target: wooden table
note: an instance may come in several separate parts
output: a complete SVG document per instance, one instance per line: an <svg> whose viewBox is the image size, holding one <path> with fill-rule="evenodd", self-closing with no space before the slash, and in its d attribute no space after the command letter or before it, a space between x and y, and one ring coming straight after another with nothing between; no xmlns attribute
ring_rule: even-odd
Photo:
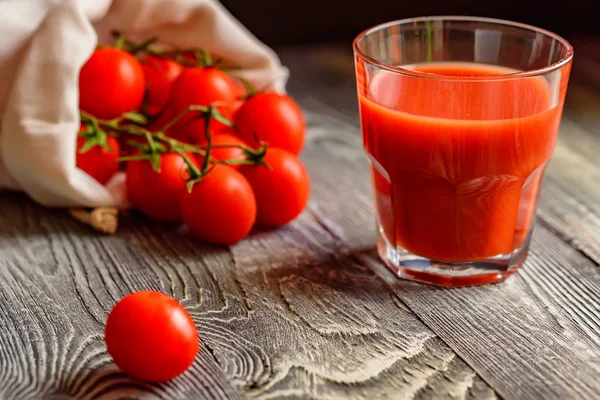
<svg viewBox="0 0 600 400"><path fill-rule="evenodd" d="M530 254L523 270L500 285L448 290L394 279L376 258L370 180L360 138L350 45L280 48L281 60L292 69L289 89L306 112L309 138L303 156L312 178L311 201L305 213L293 223L275 232L258 233L229 249L203 244L181 229L154 224L136 215L124 215L117 235L103 236L68 218L64 211L44 209L20 194L4 193L0 196L0 399L129 398L191 399L212 398L351 398L596 399L600 398L600 84L597 42L583 37L576 42L577 54L558 146L548 170ZM159 386L130 380L113 366L103 343L103 326L109 310L124 294L143 289L160 290L177 298L188 308L198 326L202 349L190 371L178 379Z"/></svg>

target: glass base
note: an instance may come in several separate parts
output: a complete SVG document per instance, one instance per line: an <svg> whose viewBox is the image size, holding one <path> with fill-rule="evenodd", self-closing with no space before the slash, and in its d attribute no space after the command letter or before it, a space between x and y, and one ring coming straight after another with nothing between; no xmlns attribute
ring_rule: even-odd
<svg viewBox="0 0 600 400"><path fill-rule="evenodd" d="M530 234L521 247L510 254L497 256L487 259L465 262L449 262L432 260L411 253L404 249L392 246L381 233L378 233L378 254L397 277L401 278L446 287L459 287L489 284L502 282L520 268L527 256L530 239Z"/></svg>

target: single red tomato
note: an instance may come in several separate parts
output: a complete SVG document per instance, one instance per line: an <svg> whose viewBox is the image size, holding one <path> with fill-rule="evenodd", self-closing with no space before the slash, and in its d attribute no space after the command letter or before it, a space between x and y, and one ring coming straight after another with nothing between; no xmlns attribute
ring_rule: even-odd
<svg viewBox="0 0 600 400"><path fill-rule="evenodd" d="M246 178L252 187L257 201L257 224L268 227L279 226L287 223L300 214L307 204L309 193L309 178L303 163L294 155L284 150L275 148L268 148L264 161L269 165L270 169L264 166L244 165L238 169Z"/></svg>
<svg viewBox="0 0 600 400"><path fill-rule="evenodd" d="M202 67L191 67L185 69L176 80L172 88L170 97L166 112L168 116L174 117L178 115L191 105L207 106L215 102L220 102L224 104L231 104L236 98L237 93L232 78L222 71L216 68L210 67L206 68ZM178 122L177 127L183 126L195 115L191 113Z"/></svg>
<svg viewBox="0 0 600 400"><path fill-rule="evenodd" d="M146 97L146 111L148 115L155 116L161 112L167 103L174 82L183 70L183 66L172 60L160 57L150 55L143 58L140 62L145 78L147 94Z"/></svg>
<svg viewBox="0 0 600 400"><path fill-rule="evenodd" d="M87 141L84 137L78 136L77 141L76 166L98 181L104 186L119 169L119 165L118 160L120 148L118 140L112 136L108 136L106 140L109 150L99 144L82 153L81 150ZM83 126L80 131L85 129Z"/></svg>
<svg viewBox="0 0 600 400"><path fill-rule="evenodd" d="M115 364L124 372L137 379L153 382L163 382L174 378L184 372L192 364L199 349L197 329L190 315L181 304L171 297L164 294L152 291L140 291L129 295L120 300L111 311L107 319L105 329L105 340L107 349Z"/></svg>
<svg viewBox="0 0 600 400"><path fill-rule="evenodd" d="M154 220L162 222L176 222L181 221L181 213L179 207L179 201L182 193L186 191L187 165L183 158L178 153L165 153L160 155L160 172L154 171L150 162L146 160L129 161L126 170L126 185L128 198L134 207ZM194 164L195 160L192 155L188 155Z"/></svg>
<svg viewBox="0 0 600 400"><path fill-rule="evenodd" d="M283 149L297 155L303 147L305 136L305 121L301 110L297 103L289 96L273 92L263 92L252 96L244 103L235 115L235 121L239 129L241 138L251 146L258 147L260 143L255 139L255 135L262 141L266 142L272 147Z"/></svg>
<svg viewBox="0 0 600 400"><path fill-rule="evenodd" d="M218 133L213 135L212 140L212 145L216 147L211 148L211 157L217 160L221 160L246 159L246 155L242 149L238 147L219 147L222 146L248 146L241 139L232 133L228 133L224 131ZM198 145L207 145L208 141L204 137L194 143ZM197 160L200 165L204 162L204 157L196 153ZM239 168L239 164L230 166L235 169Z"/></svg>
<svg viewBox="0 0 600 400"><path fill-rule="evenodd" d="M101 119L112 119L120 116L126 112L139 110L144 97L145 85L144 73L139 63L132 55L121 49L107 47L97 49L83 66L79 76L79 108Z"/></svg>
<svg viewBox="0 0 600 400"><path fill-rule="evenodd" d="M214 102L221 101L227 103L233 102L236 98L237 93L232 78L222 71L216 68L191 67L184 70L175 82L171 92L170 101L177 114L191 105L200 105L207 106Z"/></svg>
<svg viewBox="0 0 600 400"><path fill-rule="evenodd" d="M211 171L204 178L194 185L191 192L185 192L181 198L181 210L184 222L188 227L190 231L202 239L217 244L232 244L244 238L251 230L256 218L256 201L250 185L244 176L229 166L218 165Z"/></svg>

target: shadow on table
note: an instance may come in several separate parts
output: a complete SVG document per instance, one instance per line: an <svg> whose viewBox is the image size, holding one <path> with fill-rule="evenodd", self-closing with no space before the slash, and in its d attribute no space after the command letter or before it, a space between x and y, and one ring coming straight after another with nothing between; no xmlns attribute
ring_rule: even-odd
<svg viewBox="0 0 600 400"><path fill-rule="evenodd" d="M160 385L136 380L131 378L121 371L113 363L109 363L97 368L90 370L84 369L74 372L74 376L68 381L68 385L50 389L49 393L43 396L44 399L53 400L81 399L82 400L102 398L114 398L127 399L140 398L146 395L156 396Z"/></svg>
<svg viewBox="0 0 600 400"><path fill-rule="evenodd" d="M42 206L31 199L23 193L7 191L0 191L0 239L5 238L25 238L35 236L69 232L74 232L82 236L99 234L88 227L69 216L67 210L63 208L51 208Z"/></svg>
<svg viewBox="0 0 600 400"><path fill-rule="evenodd" d="M106 236L94 231L89 227L71 218L64 209L54 209L41 206L22 193L14 192L1 192L0 197L0 239L18 240L30 237L69 233L81 238L107 238L103 240L123 242L142 251L162 258L172 256L184 259L201 259L210 263L214 256L231 258L230 267L234 269L241 286L254 285L265 280L269 284L284 281L289 287L295 278L317 285L326 285L341 292L356 292L358 286L361 292L372 290L380 290L381 280L392 285L413 285L407 281L399 281L379 260L375 248L349 249L337 247L337 243L298 243L298 228L305 222L270 231L254 231L250 237L234 247L214 245L202 241L189 232L183 225L156 223L136 211L125 211L119 217L119 229L115 235ZM225 263L217 268L228 268ZM276 286L271 289L280 291Z"/></svg>

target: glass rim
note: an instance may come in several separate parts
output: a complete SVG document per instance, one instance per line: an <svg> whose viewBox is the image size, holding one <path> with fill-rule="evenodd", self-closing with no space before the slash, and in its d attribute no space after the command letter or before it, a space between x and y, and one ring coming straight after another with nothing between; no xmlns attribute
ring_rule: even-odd
<svg viewBox="0 0 600 400"><path fill-rule="evenodd" d="M561 68L571 62L574 54L574 50L571 44L565 39L559 35L548 30L531 25L507 20L483 17L467 16L429 16L406 18L382 23L366 29L356 36L353 42L353 47L354 53L367 62L389 71L408 76L432 80L455 81L486 81L509 80L543 75ZM499 74L480 76L445 75L429 72L417 71L402 67L391 65L380 61L364 53L359 47L359 42L370 34L394 26L423 21L446 21L477 22L508 26L527 30L542 34L556 40L564 46L566 50L566 54L559 60L553 63L540 68L503 74Z"/></svg>

